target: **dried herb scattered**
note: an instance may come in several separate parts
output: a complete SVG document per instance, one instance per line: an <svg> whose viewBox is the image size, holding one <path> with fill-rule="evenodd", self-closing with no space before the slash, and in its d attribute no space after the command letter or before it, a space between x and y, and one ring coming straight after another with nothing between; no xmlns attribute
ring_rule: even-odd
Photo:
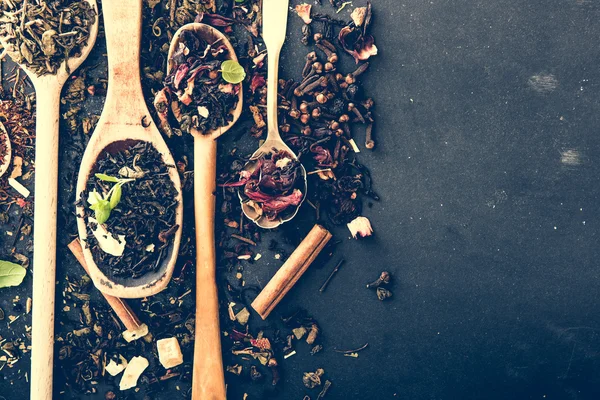
<svg viewBox="0 0 600 400"><path fill-rule="evenodd" d="M26 0L11 0L2 2L0 6L0 36L6 52L15 62L26 64L36 75L55 74L62 63L70 58L79 56L88 41L91 29L97 18L96 10L87 1L55 0L48 2L41 2ZM67 61L66 69L69 70Z"/></svg>
<svg viewBox="0 0 600 400"><path fill-rule="evenodd" d="M165 165L160 154L150 143L141 142L115 153L106 153L99 158L93 169L97 174L90 177L86 191L81 199L95 198L95 202L91 207L84 207L88 230L87 245L90 247L95 260L102 271L113 277L138 278L151 271L156 271L165 257L178 226L175 223L176 209L178 204L177 193L169 176L169 169L174 167ZM99 224L103 226L114 242L121 246L121 255L109 254L99 241L94 232L100 229ZM103 218L90 222L89 217L98 215L98 210Z"/></svg>
<svg viewBox="0 0 600 400"><path fill-rule="evenodd" d="M164 79L165 88L157 93L154 104L161 120L161 127L170 131L169 113L175 119L181 131L188 133L194 130L206 133L228 124L233 118L231 112L236 107L239 97L240 83L245 77L245 71L237 62L227 59L231 56L226 45L220 42L208 43L193 31L185 30L181 34L177 49L173 52L172 59L171 73Z"/></svg>

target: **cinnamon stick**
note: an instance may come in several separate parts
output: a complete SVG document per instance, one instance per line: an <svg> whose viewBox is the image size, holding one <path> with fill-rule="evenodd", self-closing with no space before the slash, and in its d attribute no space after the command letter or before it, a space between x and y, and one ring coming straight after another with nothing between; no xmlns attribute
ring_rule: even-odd
<svg viewBox="0 0 600 400"><path fill-rule="evenodd" d="M127 331L123 333L124 338L129 342L135 340L148 334L148 329L147 325L141 322L130 307L123 299L102 293L102 294L115 313L127 329ZM77 260L88 274L89 276L89 271L84 256L82 247L79 238L75 239L69 243L68 247Z"/></svg>
<svg viewBox="0 0 600 400"><path fill-rule="evenodd" d="M315 225L309 233L255 299L251 305L264 321L270 313L299 279L331 238L333 236L325 228L319 225Z"/></svg>

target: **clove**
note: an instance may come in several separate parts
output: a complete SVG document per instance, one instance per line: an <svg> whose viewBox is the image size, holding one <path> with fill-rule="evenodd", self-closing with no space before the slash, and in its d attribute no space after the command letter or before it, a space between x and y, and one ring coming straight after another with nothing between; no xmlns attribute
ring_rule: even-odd
<svg viewBox="0 0 600 400"><path fill-rule="evenodd" d="M385 271L383 271L378 279L371 283L366 285L367 288L377 288L381 286L382 285L387 284L391 281L391 276L389 272Z"/></svg>
<svg viewBox="0 0 600 400"><path fill-rule="evenodd" d="M368 149L372 149L375 147L375 143L373 139L372 133L373 127L373 122L372 122L367 125L366 129L366 133L365 146Z"/></svg>

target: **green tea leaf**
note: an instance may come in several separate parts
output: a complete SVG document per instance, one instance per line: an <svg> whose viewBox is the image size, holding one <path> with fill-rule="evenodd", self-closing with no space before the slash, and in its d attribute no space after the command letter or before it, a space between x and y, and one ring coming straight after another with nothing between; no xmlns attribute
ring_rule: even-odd
<svg viewBox="0 0 600 400"><path fill-rule="evenodd" d="M103 181L116 183L120 181L120 179L116 177L115 177L100 173L97 173L95 174L96 178L97 178Z"/></svg>
<svg viewBox="0 0 600 400"><path fill-rule="evenodd" d="M221 65L221 70L223 79L228 82L234 84L241 83L239 82L243 81L246 75L244 68L237 62L232 60L225 60Z"/></svg>
<svg viewBox="0 0 600 400"><path fill-rule="evenodd" d="M92 206L96 204L97 202L102 200L102 196L94 189L94 190L88 193L88 200L87 198L88 203ZM93 209L95 208L91 207L89 208Z"/></svg>
<svg viewBox="0 0 600 400"><path fill-rule="evenodd" d="M14 286L18 286L23 280L26 273L26 269L19 265L11 262L5 261L0 261L0 288L5 287Z"/></svg>
<svg viewBox="0 0 600 400"><path fill-rule="evenodd" d="M122 184L118 184L112 189L112 193L110 199L110 206L111 210L115 208L119 203L121 199L122 193Z"/></svg>
<svg viewBox="0 0 600 400"><path fill-rule="evenodd" d="M106 222L110 216L111 212L111 208L110 203L108 200L103 200L99 202L98 201L98 206L95 211L95 218L99 224L102 224Z"/></svg>

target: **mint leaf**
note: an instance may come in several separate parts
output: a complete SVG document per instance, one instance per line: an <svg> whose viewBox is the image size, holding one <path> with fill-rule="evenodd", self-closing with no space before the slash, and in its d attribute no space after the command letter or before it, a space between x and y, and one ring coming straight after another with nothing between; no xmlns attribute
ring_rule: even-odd
<svg viewBox="0 0 600 400"><path fill-rule="evenodd" d="M96 204L98 205L95 211L95 218L99 224L102 224L106 222L110 216L111 212L111 209L110 204L108 200L102 200Z"/></svg>
<svg viewBox="0 0 600 400"><path fill-rule="evenodd" d="M97 178L103 181L116 183L120 181L120 179L116 177L115 177L100 173L96 173L95 176Z"/></svg>
<svg viewBox="0 0 600 400"><path fill-rule="evenodd" d="M5 287L14 286L18 286L23 280L26 273L26 269L19 265L11 262L5 261L0 261L0 288Z"/></svg>
<svg viewBox="0 0 600 400"><path fill-rule="evenodd" d="M244 68L237 62L232 60L225 60L221 65L221 70L222 76L224 80L230 83L235 84L239 83L243 81L246 75Z"/></svg>
<svg viewBox="0 0 600 400"><path fill-rule="evenodd" d="M122 193L122 184L118 184L112 189L112 193L110 199L110 203L109 203L111 210L115 208L119 203L121 199Z"/></svg>
<svg viewBox="0 0 600 400"><path fill-rule="evenodd" d="M94 189L93 191L88 193L88 200L87 198L88 203L92 206L98 202L98 201L102 200L102 196ZM93 209L95 208L89 207Z"/></svg>

